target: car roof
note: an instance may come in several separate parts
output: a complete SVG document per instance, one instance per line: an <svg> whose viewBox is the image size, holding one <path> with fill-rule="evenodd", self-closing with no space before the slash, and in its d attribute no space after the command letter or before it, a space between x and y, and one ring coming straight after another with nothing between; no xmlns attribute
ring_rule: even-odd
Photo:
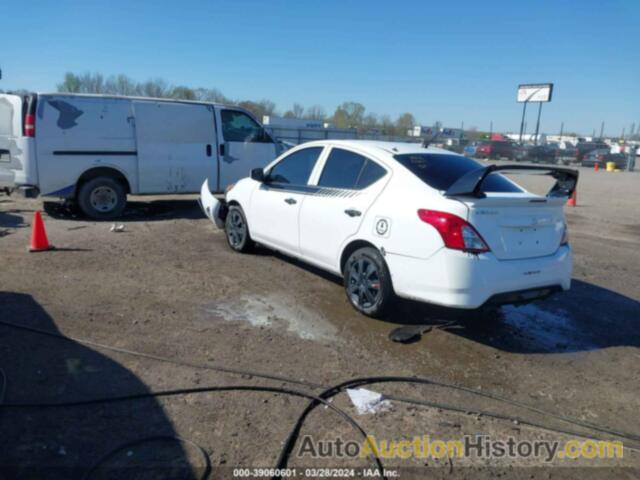
<svg viewBox="0 0 640 480"><path fill-rule="evenodd" d="M454 152L444 149L429 146L427 149L421 143L399 142L376 141L370 140L320 140L301 144L300 146L327 146L329 145L338 147L342 146L357 149L375 156L384 153L392 155L404 154L431 153L442 153L454 155L459 155Z"/></svg>

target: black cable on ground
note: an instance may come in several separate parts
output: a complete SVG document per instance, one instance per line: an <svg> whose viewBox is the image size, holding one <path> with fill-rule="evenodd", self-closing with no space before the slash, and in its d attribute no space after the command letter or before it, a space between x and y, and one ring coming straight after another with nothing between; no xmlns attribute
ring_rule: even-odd
<svg viewBox="0 0 640 480"><path fill-rule="evenodd" d="M312 388L319 389L326 388L326 386L305 381L290 378L274 374L207 364L201 364L189 362L185 362L164 357L99 343L79 338L64 335L60 333L46 330L35 327L26 326L0 320L0 325L18 329L71 342L74 342L102 349L120 353L154 360L181 366L185 366L193 368L210 370L239 375L250 376L300 385Z"/></svg>
<svg viewBox="0 0 640 480"><path fill-rule="evenodd" d="M81 480L88 480L99 467L118 453L125 449L135 447L145 443L157 441L174 441L190 445L199 451L204 460L205 468L201 477L201 480L206 480L209 476L212 470L211 460L209 455L203 447L193 441L178 436L168 435L157 435L139 439L123 444L112 450L99 459L95 464L86 471Z"/></svg>
<svg viewBox="0 0 640 480"><path fill-rule="evenodd" d="M344 389L376 383L412 383L429 385L456 390L475 395L524 409L584 428L597 431L629 440L640 441L639 436L625 432L615 430L559 414L488 392L476 390L466 387L421 377L368 377L350 380L335 387L328 388L324 385L290 378L278 375L220 366L178 361L168 358L98 343L53 332L42 329L20 325L0 320L0 325L19 329L68 341L75 342L111 351L193 368L204 369L245 376L250 376L289 383L302 385L316 389L325 389L320 395L326 394L328 399ZM552 432L580 436L584 438L599 439L582 434L562 429L556 428L514 417L475 410L479 414L498 419L510 421L515 421ZM443 404L437 404L417 399L394 397L386 397L402 402L433 407L456 412L466 413L471 410ZM314 405L309 411L310 404L300 417L305 417L318 404L311 401ZM628 447L632 450L640 451L636 448ZM294 433L293 429L290 436Z"/></svg>
<svg viewBox="0 0 640 480"><path fill-rule="evenodd" d="M300 385L316 389L329 389L326 385L317 384L310 382L267 373L227 367L189 362L184 362L164 357L107 345L87 340L64 335L57 332L53 332L42 329L20 325L0 320L0 325L11 327L64 340L83 344L107 350L187 367L210 370L239 375L250 376ZM640 441L640 436L621 431L617 431L588 422L559 414L488 392L480 391L466 387L421 377L394 377L412 379L414 383L426 384L444 388L448 388L472 394L521 408L568 423L635 441ZM459 410L455 408L450 409L454 412ZM438 408L446 409L445 405ZM486 412L487 417L492 415ZM520 420L515 417L511 420ZM415 403L418 401L412 401L408 403ZM547 427L546 430L554 430Z"/></svg>
<svg viewBox="0 0 640 480"><path fill-rule="evenodd" d="M384 395L384 399L434 408L467 414L471 413L496 419L529 426L542 430L554 433L559 433L584 438L584 439L601 441L602 440L608 441L611 439L606 439L579 432L549 426L517 417L499 414L482 410L475 409L471 411L468 409L423 400L404 397L399 397L391 395ZM640 454L640 444L637 445L633 444L630 446L625 442L624 448ZM627 437L622 437L615 435L619 438L628 439Z"/></svg>
<svg viewBox="0 0 640 480"><path fill-rule="evenodd" d="M445 384L427 379L414 377L390 376L380 376L378 377L363 377L350 380L330 388L320 393L319 397L326 401L338 394L344 389L358 387L378 383L408 383L433 385L450 387L450 384ZM302 427L308 415L320 404L314 398L303 412L294 426L286 440L277 463L276 469L282 469L287 467L289 459L294 447ZM561 433L572 435L585 436L582 434L578 434L565 430L546 427L527 421L530 425ZM493 394L488 394L463 387L454 386L454 388L483 396L487 398L494 399ZM597 426L596 430L618 436L624 436L612 430ZM496 414L489 414L496 418L507 419L513 421L514 417L500 416ZM628 437L637 441L640 437L634 435ZM559 415L550 415L559 418L563 417ZM533 407L533 411L538 410ZM462 408L458 411L464 411Z"/></svg>
<svg viewBox="0 0 640 480"><path fill-rule="evenodd" d="M0 408L22 409L31 408L53 408L86 406L107 403L115 403L134 400L202 393L244 391L278 393L301 397L312 400L314 405L322 404L336 412L346 420L369 444L373 453L374 460L379 471L384 472L384 468L379 457L375 452L365 431L352 416L320 397L303 391L285 388L247 385L237 385L233 386L219 386L188 388L143 393L68 402L23 404L19 403L7 403L0 405ZM380 474L381 478L386 479L383 473ZM110 452L107 457L114 453ZM118 447L118 451L122 448Z"/></svg>

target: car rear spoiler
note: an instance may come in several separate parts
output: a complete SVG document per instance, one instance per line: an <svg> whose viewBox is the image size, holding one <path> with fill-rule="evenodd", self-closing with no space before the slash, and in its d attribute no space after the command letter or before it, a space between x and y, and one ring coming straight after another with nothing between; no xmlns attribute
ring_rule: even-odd
<svg viewBox="0 0 640 480"><path fill-rule="evenodd" d="M481 198L485 196L481 189L483 181L491 174L500 171L504 172L511 171L544 171L544 175L548 175L556 179L556 182L546 196L549 197L570 197L575 190L579 174L577 170L563 168L542 166L508 165L490 165L469 172L461 177L445 191L445 196L469 196Z"/></svg>

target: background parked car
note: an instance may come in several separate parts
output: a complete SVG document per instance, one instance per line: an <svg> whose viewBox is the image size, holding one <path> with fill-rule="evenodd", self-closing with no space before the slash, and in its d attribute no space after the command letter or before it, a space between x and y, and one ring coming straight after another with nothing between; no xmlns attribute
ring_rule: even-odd
<svg viewBox="0 0 640 480"><path fill-rule="evenodd" d="M577 162L578 149L574 146L567 142L565 148L560 148L556 153L557 163L567 165L572 164Z"/></svg>
<svg viewBox="0 0 640 480"><path fill-rule="evenodd" d="M519 160L524 158L525 154L524 150L518 145L514 143L505 141L490 141L481 144L476 147L475 156L478 158L486 158L493 159L506 158L510 160Z"/></svg>
<svg viewBox="0 0 640 480"><path fill-rule="evenodd" d="M589 167L593 167L597 163L601 168L605 168L608 162L613 162L616 164L616 168L621 169L626 169L627 163L627 156L622 153L610 153L609 149L601 149L597 150L593 150L584 156L581 162L582 166Z"/></svg>
<svg viewBox="0 0 640 480"><path fill-rule="evenodd" d="M473 142L464 147L462 154L469 157L474 157L476 154L476 150L478 146L483 144L486 142Z"/></svg>
<svg viewBox="0 0 640 480"><path fill-rule="evenodd" d="M579 142L577 145L577 151L576 160L578 163L582 161L583 157L590 152L594 150L605 150L610 151L610 146L603 142Z"/></svg>
<svg viewBox="0 0 640 480"><path fill-rule="evenodd" d="M537 163L556 163L556 153L558 149L552 147L548 145L533 145L525 148L526 155L525 157L526 161Z"/></svg>

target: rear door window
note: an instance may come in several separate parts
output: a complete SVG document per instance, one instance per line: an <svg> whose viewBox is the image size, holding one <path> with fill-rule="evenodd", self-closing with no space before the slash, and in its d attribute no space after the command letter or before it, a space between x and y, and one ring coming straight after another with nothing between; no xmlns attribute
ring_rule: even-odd
<svg viewBox="0 0 640 480"><path fill-rule="evenodd" d="M393 156L396 160L429 186L437 190L446 191L460 178L468 172L482 168L482 165L468 158L462 156L446 154L421 154L402 154ZM519 188L500 174L491 174L483 181L482 190L486 192L522 192L523 190Z"/></svg>
<svg viewBox="0 0 640 480"><path fill-rule="evenodd" d="M368 160L364 167L356 184L356 189L362 189L367 187L373 184L386 175L386 170L375 162Z"/></svg>
<svg viewBox="0 0 640 480"><path fill-rule="evenodd" d="M374 183L386 174L386 170L376 163L361 155L350 151L338 148L332 148L323 169L318 185L322 187L349 189L363 189Z"/></svg>
<svg viewBox="0 0 640 480"><path fill-rule="evenodd" d="M277 163L269 172L268 179L270 183L277 184L300 185L306 185L315 164L324 147L310 147L292 153Z"/></svg>

